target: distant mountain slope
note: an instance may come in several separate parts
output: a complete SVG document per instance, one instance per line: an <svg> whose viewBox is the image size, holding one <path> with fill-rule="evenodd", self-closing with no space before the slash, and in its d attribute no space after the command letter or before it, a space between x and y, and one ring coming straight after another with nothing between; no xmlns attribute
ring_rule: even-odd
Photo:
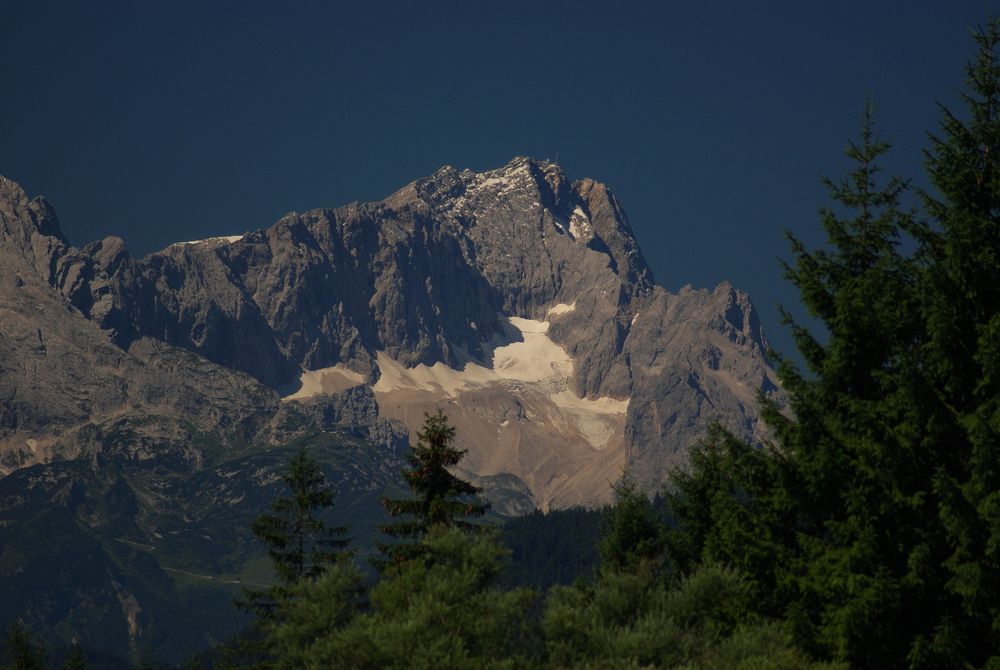
<svg viewBox="0 0 1000 670"><path fill-rule="evenodd" d="M172 663L240 631L248 619L232 605L243 584L264 584L271 578L260 547L249 533L249 524L285 488L279 477L299 444L308 445L311 455L321 462L338 495L329 523L350 525L352 538L361 551L372 544L381 515L377 499L384 489L395 487L403 459L374 451L366 440L338 430L304 436L290 445L226 458L191 474L182 464L159 463L155 468L119 453L28 467L0 479L0 624L5 628L18 617L51 645L77 640L84 646L134 658L145 653Z"/></svg>

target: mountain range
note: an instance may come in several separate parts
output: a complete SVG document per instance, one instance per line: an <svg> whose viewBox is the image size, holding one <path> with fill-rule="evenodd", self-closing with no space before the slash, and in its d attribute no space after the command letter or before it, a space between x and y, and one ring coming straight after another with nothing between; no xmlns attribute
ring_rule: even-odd
<svg viewBox="0 0 1000 670"><path fill-rule="evenodd" d="M172 653L200 648L232 632L240 620L217 614L239 582L268 579L260 547L253 544L246 525L280 490L280 471L291 449L308 444L338 491L336 520L352 522L356 539L371 537L378 518L378 496L398 486L402 457L428 411L441 406L457 429L456 444L467 451L460 473L479 485L500 516L605 503L623 472L650 491L662 485L713 420L754 443L766 437L756 406L757 393L783 400L757 314L747 294L724 282L710 291L685 287L675 294L655 284L621 205L609 187L589 179L570 181L554 163L518 157L502 168L481 173L445 167L377 202L288 214L267 229L175 244L137 259L116 236L75 248L64 237L52 205L0 176L0 578L0 625L19 617L56 638L134 655L173 640Z"/></svg>

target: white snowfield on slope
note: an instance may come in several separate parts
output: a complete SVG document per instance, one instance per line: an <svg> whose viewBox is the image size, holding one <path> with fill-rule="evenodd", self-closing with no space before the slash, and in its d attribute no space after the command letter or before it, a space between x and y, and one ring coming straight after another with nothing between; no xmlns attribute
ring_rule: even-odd
<svg viewBox="0 0 1000 670"><path fill-rule="evenodd" d="M501 384L506 381L521 382L552 382L555 387L568 382L573 372L573 362L564 349L548 337L549 322L506 316L508 323L519 331L522 340L499 346L492 350L492 367L486 367L470 359L459 370L439 362L431 366L420 364L409 369L383 352L376 354L381 375L372 390L378 394L401 390L425 391L451 398L472 389ZM302 373L298 389L285 400L299 400L325 393L335 393L363 383L363 376L340 365ZM625 414L629 401L610 398L581 399L564 386L548 396L557 406L603 414ZM575 305L559 304L549 309L547 317L572 312Z"/></svg>

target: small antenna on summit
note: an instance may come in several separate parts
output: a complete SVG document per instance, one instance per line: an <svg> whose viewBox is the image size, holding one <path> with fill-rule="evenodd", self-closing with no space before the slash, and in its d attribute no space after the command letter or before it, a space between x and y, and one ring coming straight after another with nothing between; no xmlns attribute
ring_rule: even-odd
<svg viewBox="0 0 1000 670"><path fill-rule="evenodd" d="M559 163L559 157L558 148L555 153L555 164L558 165Z"/></svg>

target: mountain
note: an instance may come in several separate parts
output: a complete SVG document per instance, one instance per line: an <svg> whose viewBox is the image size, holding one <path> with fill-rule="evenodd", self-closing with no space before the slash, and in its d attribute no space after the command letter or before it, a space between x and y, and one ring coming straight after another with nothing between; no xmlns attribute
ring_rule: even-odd
<svg viewBox="0 0 1000 670"><path fill-rule="evenodd" d="M258 396L264 414L278 403L278 392L296 400L361 384L373 386L383 416L402 420L413 432L426 409L444 403L469 454L465 468L475 476L513 475L541 508L601 501L623 468L650 488L660 483L712 418L748 438L759 437L754 393L778 393L759 320L747 295L725 283L708 292L685 289L674 295L655 285L619 202L608 188L589 179L570 183L557 165L520 158L500 169L479 174L446 167L378 202L287 215L270 228L238 236L176 244L138 260L129 256L121 240L109 238L78 251L64 243L52 210L43 199L29 200L9 181L5 192L12 219L23 219L19 250L35 266L34 282L80 317L78 327L99 330L100 348L119 371L124 352L165 345L196 353L219 368L205 367L206 375L230 384L258 384L238 394L214 393L223 405ZM22 427L16 438L5 442L5 463L35 462L73 451L76 440L50 447L52 436L31 423L31 416L64 426L87 421L122 404L121 384L104 383L99 397L67 417L68 406L34 397L4 409L3 420ZM226 406L206 420L243 421L251 408ZM94 345L74 356L92 371ZM40 454L26 453L27 439L43 446ZM45 378L31 384L52 398Z"/></svg>
<svg viewBox="0 0 1000 670"><path fill-rule="evenodd" d="M0 177L0 474L0 579L33 583L44 574L49 591L20 590L0 608L0 624L28 608L40 626L65 638L96 627L84 602L103 602L118 637L104 645L132 653L163 638L152 622L162 620L204 643L205 622L168 615L180 598L216 598L202 587L248 578L260 551L249 542L246 525L274 494L282 458L291 444L312 443L339 492L338 520L362 519L360 535L373 532L379 492L395 483L403 452L429 409L443 406L468 454L460 466L504 515L602 503L623 471L653 491L715 419L751 441L763 437L754 399L759 391L781 400L759 319L747 295L725 282L712 290L683 289L674 295L655 284L620 203L608 187L588 179L571 183L556 164L520 158L484 174L445 167L378 202L288 214L268 229L177 244L138 259L115 236L75 249L62 235L56 214L44 198L29 198L15 182ZM37 540L60 528L53 562L32 566ZM89 551L87 566L60 567L74 551ZM221 636L232 620L210 631Z"/></svg>

